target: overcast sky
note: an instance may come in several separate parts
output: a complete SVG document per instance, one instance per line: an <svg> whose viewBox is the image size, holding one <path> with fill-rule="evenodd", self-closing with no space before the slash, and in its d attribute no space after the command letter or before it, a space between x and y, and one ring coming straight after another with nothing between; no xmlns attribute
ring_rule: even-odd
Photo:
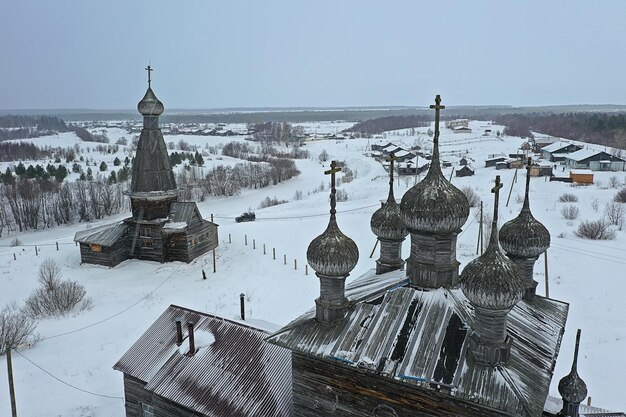
<svg viewBox="0 0 626 417"><path fill-rule="evenodd" d="M444 1L290 0L219 0L150 1L140 0L66 1L3 0L0 34L0 109L65 108L132 109L146 89L145 65L152 61L154 91L168 108L205 108L226 107L427 105L438 92L448 105L477 105L626 104L626 1Z"/></svg>

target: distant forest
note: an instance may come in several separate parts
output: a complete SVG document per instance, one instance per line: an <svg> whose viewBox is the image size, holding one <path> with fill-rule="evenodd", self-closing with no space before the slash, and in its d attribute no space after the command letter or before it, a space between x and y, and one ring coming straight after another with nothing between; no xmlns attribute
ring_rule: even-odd
<svg viewBox="0 0 626 417"><path fill-rule="evenodd" d="M53 132L64 132L69 130L68 127L62 119L54 116L33 116L11 115L0 116L0 141L15 139L23 139L37 137L49 134Z"/></svg>
<svg viewBox="0 0 626 417"><path fill-rule="evenodd" d="M345 130L350 132L359 133L365 136L369 136L374 134L378 134L386 131L409 128L422 127L428 126L431 121L433 120L432 115L418 114L419 115L399 116L388 116L362 121L357 123L350 128Z"/></svg>
<svg viewBox="0 0 626 417"><path fill-rule="evenodd" d="M626 113L576 113L550 114L532 113L530 114L516 114L502 115L492 118L495 122L506 126L504 133L508 135L526 137L531 137L531 131L538 132L554 136L583 141L622 149L626 149Z"/></svg>

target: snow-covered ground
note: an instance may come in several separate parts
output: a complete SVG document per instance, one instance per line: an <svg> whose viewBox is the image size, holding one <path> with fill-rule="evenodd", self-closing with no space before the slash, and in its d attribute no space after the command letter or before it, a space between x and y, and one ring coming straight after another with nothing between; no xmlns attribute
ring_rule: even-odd
<svg viewBox="0 0 626 417"><path fill-rule="evenodd" d="M33 246L8 247L13 235L0 238L0 306L12 300L21 303L37 285L37 268L47 256L60 264L64 278L82 282L95 302L90 310L64 318L40 320L37 330L43 340L19 352L55 376L79 388L112 398L90 395L60 383L16 353L13 357L17 403L20 416L124 416L122 375L111 367L170 303L238 319L240 293L246 293L246 317L254 323L269 322L279 327L313 306L320 284L311 270L305 275L306 249L310 241L325 229L328 219L328 191L315 191L329 179L317 157L324 148L332 159L343 160L357 174L354 181L338 186L349 194L348 201L338 203L338 223L343 231L357 242L361 257L349 280L374 267L376 256L368 258L376 240L369 227L369 219L387 193L387 174L379 162L365 156L367 145L378 140L357 139L337 142L328 140L312 141L305 146L312 158L296 161L302 175L274 187L246 191L232 198L213 198L198 204L204 218L213 214L219 226L220 245L217 250L217 273L213 273L210 253L189 264L177 263L163 264L131 260L112 268L80 264L79 250L72 241L75 232L89 226L80 224L18 235L24 245L38 245L38 257ZM624 185L626 173L595 173L595 185L582 188L538 178L531 179L531 207L534 214L551 232L552 244L548 252L551 297L570 303L570 313L550 393L558 397L557 381L570 370L576 328L583 329L579 373L587 384L594 404L609 409L626 409L622 380L626 359L626 307L623 301L626 258L626 231L618 231L616 240L591 241L578 238L572 233L582 219L597 220L617 190L605 188L613 175ZM484 159L491 153L515 153L523 139L510 137L497 138L494 133L502 128L472 121L472 134L454 134L446 128L442 132L442 157L454 161L467 154L476 169L476 176L451 179L457 187L471 185L484 201L486 212L492 212L492 183L496 174L500 174L505 187L500 212L501 224L519 214L524 186L524 169L519 172L507 207L507 196L516 170L484 168ZM473 209L458 242L458 256L463 265L475 257L478 230L477 209ZM411 136L407 130L386 133L384 140L408 146L418 142L428 145L425 127ZM563 204L556 201L564 192L578 195L579 219L567 222L559 213ZM0 409L9 411L6 366L0 367ZM227 143L232 138L165 137L176 142L181 138L196 145ZM417 181L415 177L401 177L394 191L398 199ZM291 202L262 210L255 209L266 195ZM544 262L541 258L534 267L540 295L544 293ZM251 208L256 210L256 222L235 223L233 217ZM346 126L312 122L307 128L327 132L340 131ZM126 217L128 212L100 222L107 223ZM409 256L409 238L404 243L404 256ZM295 191L302 191L303 199L294 201ZM493 135L481 136L485 128L493 129ZM213 158L207 165L227 162ZM276 248L276 260L272 259L272 248ZM203 269L209 278L202 280ZM452 167L443 171L450 176Z"/></svg>

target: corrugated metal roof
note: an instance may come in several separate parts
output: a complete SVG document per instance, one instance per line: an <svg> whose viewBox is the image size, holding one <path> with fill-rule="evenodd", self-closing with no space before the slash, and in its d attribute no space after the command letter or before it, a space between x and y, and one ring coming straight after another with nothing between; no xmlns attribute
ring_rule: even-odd
<svg viewBox="0 0 626 417"><path fill-rule="evenodd" d="M74 241L76 242L90 244L98 244L104 246L111 246L120 238L121 238L129 226L122 222L123 223L111 224L98 227L79 231L75 234Z"/></svg>
<svg viewBox="0 0 626 417"><path fill-rule="evenodd" d="M542 148L541 150L544 151L551 153L554 153L567 147L574 144L570 142L560 141L556 142L554 142Z"/></svg>
<svg viewBox="0 0 626 417"><path fill-rule="evenodd" d="M568 311L568 304L537 296L531 304L521 300L510 313L507 326L513 341L510 361L506 367L500 366L493 368L477 366L467 360L466 350L473 323L473 308L459 289L445 289L423 290L409 287L403 270L375 276L377 286L371 272L351 283L345 292L352 305L345 319L334 323L321 323L314 319L314 313L309 311L270 337L268 341L305 354L337 360L347 365L368 369L389 378L426 389L434 389L438 385L450 390L450 395L520 416L540 416L543 409L542 398L546 398Z"/></svg>
<svg viewBox="0 0 626 417"><path fill-rule="evenodd" d="M113 368L148 383L146 389L183 406L207 416L234 416L267 417L291 415L291 356L289 351L263 341L269 335L264 331L222 318L172 305L166 310L119 360ZM200 347L195 355L190 357L180 353L176 344L175 321L178 317L183 321L183 327L187 321L194 321L194 332L211 332L215 341L208 346Z"/></svg>
<svg viewBox="0 0 626 417"><path fill-rule="evenodd" d="M626 414L622 412L609 411L609 410L599 407L594 406L590 406L583 403L579 407L579 411L580 417L626 417ZM544 411L552 415L556 415L562 408L562 400L563 399L551 396L548 397L545 404Z"/></svg>

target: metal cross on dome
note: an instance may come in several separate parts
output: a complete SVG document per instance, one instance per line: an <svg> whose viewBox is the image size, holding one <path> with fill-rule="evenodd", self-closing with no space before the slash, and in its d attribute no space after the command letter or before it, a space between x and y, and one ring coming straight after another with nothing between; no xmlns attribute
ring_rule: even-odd
<svg viewBox="0 0 626 417"><path fill-rule="evenodd" d="M397 158L394 152L391 152L389 156L386 160L388 162L390 162L390 169L389 174L390 178L390 182L389 183L391 187L393 184L393 179L394 161L398 159Z"/></svg>
<svg viewBox="0 0 626 417"><path fill-rule="evenodd" d="M498 214L499 194L499 190L503 188L503 184L500 181L500 175L497 175L495 180L495 184L493 188L492 187L491 192L495 194L494 211L494 215L493 217L494 225L497 220Z"/></svg>
<svg viewBox="0 0 626 417"><path fill-rule="evenodd" d="M435 110L435 133L436 135L439 133L440 109L445 109L445 105L441 105L441 99L440 95L436 95L435 101L435 105L430 105L430 108Z"/></svg>
<svg viewBox="0 0 626 417"><path fill-rule="evenodd" d="M324 171L324 175L331 175L331 193L330 200L331 208L330 213L333 218L336 213L336 189L335 180L336 176L334 175L338 172L341 172L341 168L337 167L337 163L333 160L330 165L331 169Z"/></svg>
<svg viewBox="0 0 626 417"><path fill-rule="evenodd" d="M151 72L154 71L150 64L144 69L147 71L148 76L148 80L149 88L151 85Z"/></svg>

